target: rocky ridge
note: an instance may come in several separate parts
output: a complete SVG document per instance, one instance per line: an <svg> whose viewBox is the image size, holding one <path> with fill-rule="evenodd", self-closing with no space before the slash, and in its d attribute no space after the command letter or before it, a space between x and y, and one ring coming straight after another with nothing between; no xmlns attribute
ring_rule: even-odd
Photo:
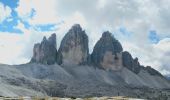
<svg viewBox="0 0 170 100"><path fill-rule="evenodd" d="M54 64L56 61L57 51L56 47L57 49L56 44L56 34L52 34L48 39L45 37L43 37L43 39L41 43L38 43L34 45L33 52L33 56L31 60L31 62L34 62L44 64L49 64L47 65Z"/></svg>
<svg viewBox="0 0 170 100"><path fill-rule="evenodd" d="M140 70L142 67L138 61L138 58L133 59L130 53L126 51L125 50L122 54L123 64L125 67L137 74L138 72L139 74Z"/></svg>
<svg viewBox="0 0 170 100"><path fill-rule="evenodd" d="M101 37L97 42L95 46L94 47L92 54L89 54L88 39L88 37L86 33L81 27L79 24L74 24L71 28L66 34L61 42L61 44L58 51L57 52L56 45L56 36L57 35L53 34L48 38L48 41L45 36L40 44L38 43L34 45L33 54L33 58L32 56L31 62L33 62L50 65L56 63L60 65L68 65L72 64L77 65L89 65L107 70L111 69L112 70L120 70L124 67L125 67L136 74L138 74L139 73L141 69L146 70L151 75L155 75L162 76L159 72L152 68L147 66L147 67L142 66L138 61L138 58L133 58L129 52L127 51L123 51L123 48L121 44L113 35L113 34L108 31L104 32Z"/></svg>

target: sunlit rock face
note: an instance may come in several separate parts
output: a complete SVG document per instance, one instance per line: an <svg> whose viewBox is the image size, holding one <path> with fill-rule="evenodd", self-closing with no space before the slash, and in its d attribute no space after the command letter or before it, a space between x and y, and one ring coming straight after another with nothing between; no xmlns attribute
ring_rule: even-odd
<svg viewBox="0 0 170 100"><path fill-rule="evenodd" d="M41 43L38 43L34 45L33 52L33 56L31 60L31 62L39 63L44 64L49 64L47 65L54 64L56 61L57 52L56 47L56 34L52 34L47 40L46 37L44 37Z"/></svg>
<svg viewBox="0 0 170 100"><path fill-rule="evenodd" d="M101 38L100 39L96 44L93 50L91 57L91 62L96 66L97 66L101 68L115 70L120 70L122 67L122 53L123 49L121 45L118 40L116 40L110 32L107 31L103 33Z"/></svg>
<svg viewBox="0 0 170 100"><path fill-rule="evenodd" d="M61 42L61 43L58 53L57 60L58 64L73 64L78 65L87 63L87 58L89 54L88 43L88 37L85 32L86 31L82 30L81 26L78 24L73 25L72 27L66 34Z"/></svg>
<svg viewBox="0 0 170 100"><path fill-rule="evenodd" d="M113 56L112 52L108 51L104 54L103 61L100 63L104 69L120 70L122 67L122 54L121 53L117 53L114 55Z"/></svg>

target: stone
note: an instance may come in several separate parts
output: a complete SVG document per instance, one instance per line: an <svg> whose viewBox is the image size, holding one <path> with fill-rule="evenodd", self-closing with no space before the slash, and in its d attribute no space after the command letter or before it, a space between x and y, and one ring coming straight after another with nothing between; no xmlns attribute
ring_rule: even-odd
<svg viewBox="0 0 170 100"><path fill-rule="evenodd" d="M33 52L33 56L31 60L31 62L39 63L43 64L47 64L50 65L55 63L56 61L57 52L56 45L56 35L55 33L51 35L48 39L45 37L43 37L43 39L41 43L38 43L34 45Z"/></svg>
<svg viewBox="0 0 170 100"><path fill-rule="evenodd" d="M88 37L85 32L86 31L82 30L81 26L78 24L73 25L72 27L66 34L61 42L60 48L59 48L58 52L57 61L59 65L62 64L70 64L79 65L87 63L87 59L89 54L88 41Z"/></svg>
<svg viewBox="0 0 170 100"><path fill-rule="evenodd" d="M107 69L118 70L122 68L122 53L123 49L119 41L115 39L113 35L108 31L107 31L103 33L101 38L100 39L96 44L94 47L93 51L91 55L91 61L93 65L98 67L101 68Z"/></svg>

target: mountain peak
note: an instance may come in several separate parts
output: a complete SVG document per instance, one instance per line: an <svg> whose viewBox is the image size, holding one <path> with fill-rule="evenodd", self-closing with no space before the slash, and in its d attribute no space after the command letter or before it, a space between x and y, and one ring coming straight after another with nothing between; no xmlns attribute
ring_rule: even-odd
<svg viewBox="0 0 170 100"><path fill-rule="evenodd" d="M48 38L48 42L56 48L56 34L54 33Z"/></svg>
<svg viewBox="0 0 170 100"><path fill-rule="evenodd" d="M44 35L42 42L40 43L35 44L33 50L33 56L31 60L31 62L46 64L54 64L56 61L57 50L56 49L56 36L57 35L53 34L47 39Z"/></svg>
<svg viewBox="0 0 170 100"><path fill-rule="evenodd" d="M43 41L47 41L47 39L45 35L43 38Z"/></svg>
<svg viewBox="0 0 170 100"><path fill-rule="evenodd" d="M87 57L89 54L88 41L88 37L85 32L85 30L84 32L79 24L76 24L71 27L71 28L66 34L61 42L60 48L59 48L57 60L58 64L69 64L69 63L78 65L83 63L87 62Z"/></svg>
<svg viewBox="0 0 170 100"><path fill-rule="evenodd" d="M113 37L112 33L108 32L110 31L105 31L104 33L103 31L102 38Z"/></svg>
<svg viewBox="0 0 170 100"><path fill-rule="evenodd" d="M112 33L111 33L108 31L104 32L103 32L102 36L98 42L96 44L93 50L91 58L92 58L92 62L96 65L101 67L102 68L110 69L115 70L120 70L122 66L121 55L121 51L122 53L123 49L121 45L118 40L117 40L113 37Z"/></svg>
<svg viewBox="0 0 170 100"><path fill-rule="evenodd" d="M82 29L80 25L81 24L75 24L71 27L74 29Z"/></svg>
<svg viewBox="0 0 170 100"><path fill-rule="evenodd" d="M70 31L75 31L72 33L81 33L82 29L80 25L81 24L75 24L71 27Z"/></svg>

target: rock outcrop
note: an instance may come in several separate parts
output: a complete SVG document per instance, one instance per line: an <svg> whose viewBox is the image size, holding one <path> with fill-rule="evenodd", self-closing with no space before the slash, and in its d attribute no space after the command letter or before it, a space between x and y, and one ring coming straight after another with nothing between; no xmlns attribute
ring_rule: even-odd
<svg viewBox="0 0 170 100"><path fill-rule="evenodd" d="M145 70L147 72L151 75L161 76L162 78L162 74L160 73L156 70L149 66L144 67L142 64L141 66L138 60L138 58L133 59L130 53L126 51L125 50L122 54L122 56L123 66L127 68L133 72L137 74L141 71L141 69Z"/></svg>
<svg viewBox="0 0 170 100"><path fill-rule="evenodd" d="M75 24L66 34L61 42L60 49L59 47L57 59L58 64L72 64L76 65L85 64L87 62L87 58L89 54L88 41L88 37L85 32L86 31L82 30L81 26L79 24Z"/></svg>
<svg viewBox="0 0 170 100"><path fill-rule="evenodd" d="M156 70L154 69L150 66L147 66L143 68L151 75L155 75L163 77L163 75Z"/></svg>
<svg viewBox="0 0 170 100"><path fill-rule="evenodd" d="M107 31L103 33L101 38L100 39L96 44L91 55L91 62L95 65L93 66L97 66L101 68L107 69L118 70L122 68L122 53L123 49L121 45L118 40L116 40L110 32Z"/></svg>
<svg viewBox="0 0 170 100"><path fill-rule="evenodd" d="M52 34L47 40L46 37L44 37L41 43L38 43L34 45L33 52L33 56L31 60L31 62L39 63L44 64L49 64L47 65L54 64L56 61L57 52L56 45L56 34Z"/></svg>
<svg viewBox="0 0 170 100"><path fill-rule="evenodd" d="M137 74L138 73L139 73L141 67L138 61L138 58L133 59L130 53L126 51L125 50L122 54L123 66L127 68Z"/></svg>
<svg viewBox="0 0 170 100"><path fill-rule="evenodd" d="M151 75L163 76L159 73L159 72L152 68L147 66L147 67L141 66L137 58L133 58L129 52L123 50L122 46L118 40L114 38L113 34L107 31L103 33L101 38L100 39L96 44L91 55L89 54L88 41L88 37L85 32L78 23L72 26L72 27L66 34L61 42L60 48L59 49L57 53L56 44L56 35L52 34L47 40L45 36L40 44L38 43L34 45L33 54L33 58L32 56L31 62L34 62L44 64L49 64L47 65L53 64L57 62L60 66L61 64L70 65L89 65L89 64L99 68L115 70L120 70L124 67L125 67L136 74L140 73L141 69L146 71L147 72Z"/></svg>

